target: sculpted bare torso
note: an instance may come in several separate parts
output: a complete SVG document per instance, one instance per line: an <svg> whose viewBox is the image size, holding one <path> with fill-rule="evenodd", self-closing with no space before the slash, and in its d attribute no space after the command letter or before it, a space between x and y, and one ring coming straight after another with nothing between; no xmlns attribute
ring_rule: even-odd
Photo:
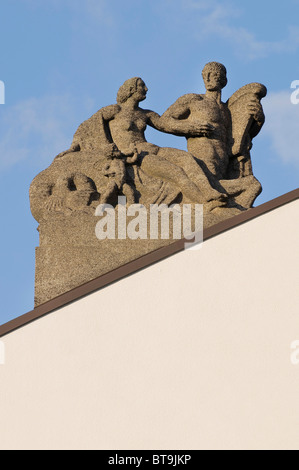
<svg viewBox="0 0 299 470"><path fill-rule="evenodd" d="M201 135L193 137L186 135L188 151L203 162L213 175L220 179L225 178L230 153L228 137L231 125L229 112L225 104L205 95L193 94L181 96L166 112L162 115L194 125L197 123L198 129L202 128Z"/></svg>
<svg viewBox="0 0 299 470"><path fill-rule="evenodd" d="M130 110L122 109L114 110L113 118L110 113L108 113L103 110L104 119L109 120L109 126L112 140L120 151L125 155L132 153L136 149L140 155L143 152L157 154L159 147L146 141L145 135L145 131L150 119L150 111L139 109Z"/></svg>

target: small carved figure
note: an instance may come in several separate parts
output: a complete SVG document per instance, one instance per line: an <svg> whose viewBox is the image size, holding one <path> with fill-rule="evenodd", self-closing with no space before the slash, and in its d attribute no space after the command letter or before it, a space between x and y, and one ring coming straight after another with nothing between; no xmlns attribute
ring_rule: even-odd
<svg viewBox="0 0 299 470"><path fill-rule="evenodd" d="M101 204L105 204L111 199L117 200L117 196L125 196L128 205L135 204L135 192L134 187L127 183L126 164L132 164L136 162L139 156L136 151L132 157L126 157L121 154L112 156L107 158L107 162L103 169L105 175L109 180L108 184L104 192L101 194L100 201Z"/></svg>

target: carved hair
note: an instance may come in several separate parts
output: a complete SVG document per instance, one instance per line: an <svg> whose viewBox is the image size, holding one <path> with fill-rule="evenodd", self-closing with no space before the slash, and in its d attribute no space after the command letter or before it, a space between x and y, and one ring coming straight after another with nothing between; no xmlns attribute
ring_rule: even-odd
<svg viewBox="0 0 299 470"><path fill-rule="evenodd" d="M227 83L227 77L226 79L227 72L226 68L223 64L216 62L208 62L203 69L202 74L204 80L205 80L210 72L215 71L222 73L225 78L223 85L224 87Z"/></svg>
<svg viewBox="0 0 299 470"><path fill-rule="evenodd" d="M125 102L136 92L137 88L137 81L142 79L139 77L134 77L125 81L121 87L119 89L117 95L117 103L120 104Z"/></svg>

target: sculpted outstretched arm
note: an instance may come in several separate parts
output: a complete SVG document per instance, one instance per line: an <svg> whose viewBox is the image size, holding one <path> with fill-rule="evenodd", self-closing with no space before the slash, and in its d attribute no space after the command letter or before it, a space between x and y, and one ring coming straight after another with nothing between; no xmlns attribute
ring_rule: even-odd
<svg viewBox="0 0 299 470"><path fill-rule="evenodd" d="M162 132L174 134L184 136L189 130L189 125L186 126L186 123L183 121L178 121L174 119L161 116L153 111L148 111L148 124L152 127Z"/></svg>
<svg viewBox="0 0 299 470"><path fill-rule="evenodd" d="M162 132L173 134L179 136L190 136L194 137L206 135L214 129L212 125L206 124L200 124L199 122L195 121L188 120L187 118L190 113L188 109L183 109L179 106L176 108L174 108L174 117L172 113L169 108L162 116L152 111L147 111L148 115L148 124L152 127Z"/></svg>
<svg viewBox="0 0 299 470"><path fill-rule="evenodd" d="M158 130L167 133L184 136L189 135L192 131L192 126L184 120L190 115L189 101L185 96L179 98L176 102L167 109L162 116L157 114L152 111L148 111L148 118L149 116L148 124Z"/></svg>

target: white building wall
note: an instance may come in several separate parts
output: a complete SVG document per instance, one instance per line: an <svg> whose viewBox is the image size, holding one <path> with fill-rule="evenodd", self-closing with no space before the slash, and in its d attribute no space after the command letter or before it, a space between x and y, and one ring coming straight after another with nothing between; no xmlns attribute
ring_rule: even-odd
<svg viewBox="0 0 299 470"><path fill-rule="evenodd" d="M207 241L200 250L182 252L54 312L2 338L5 348L5 364L0 366L0 449L169 449L299 449L299 358L291 348L291 343L299 338L299 285L298 214L299 204L297 200Z"/></svg>

